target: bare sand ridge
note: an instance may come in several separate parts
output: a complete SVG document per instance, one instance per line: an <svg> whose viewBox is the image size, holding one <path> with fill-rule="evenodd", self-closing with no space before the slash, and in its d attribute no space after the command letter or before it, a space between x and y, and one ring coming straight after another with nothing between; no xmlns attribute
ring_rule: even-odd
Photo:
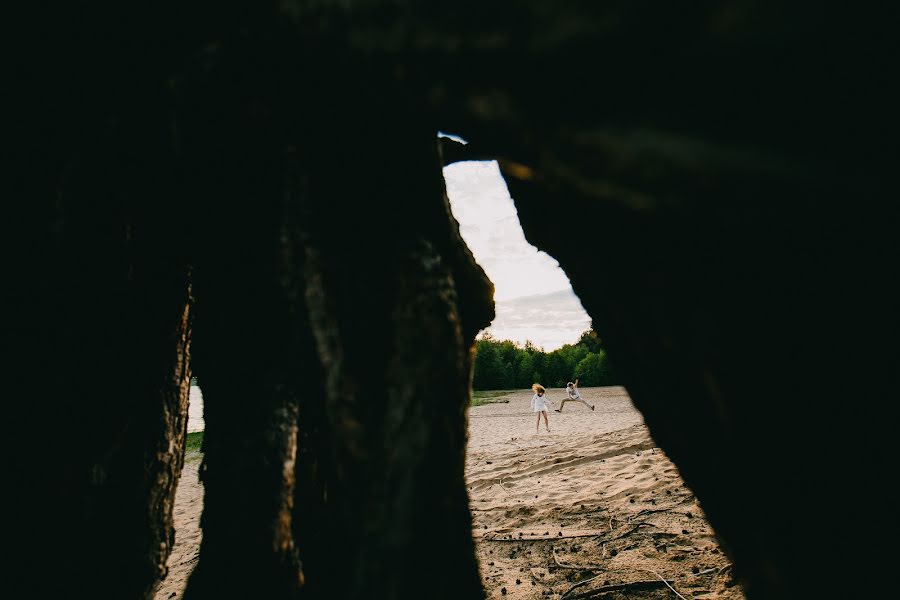
<svg viewBox="0 0 900 600"><path fill-rule="evenodd" d="M534 434L535 417L530 408L530 389L491 399L496 402L471 409L466 474L473 518L473 530L485 589L489 598L525 599L564 598L678 598L660 579L664 579L685 598L742 600L743 592L733 581L731 568L691 491L686 488L673 464L654 443L623 387L581 389L583 397L597 408L593 411L578 403L567 403L562 414L550 411L551 433ZM169 561L169 574L157 594L157 600L178 599L196 562L200 540L199 519L203 491L197 479L197 458L188 461L175 497L176 543ZM547 395L557 409L565 391L551 388Z"/></svg>

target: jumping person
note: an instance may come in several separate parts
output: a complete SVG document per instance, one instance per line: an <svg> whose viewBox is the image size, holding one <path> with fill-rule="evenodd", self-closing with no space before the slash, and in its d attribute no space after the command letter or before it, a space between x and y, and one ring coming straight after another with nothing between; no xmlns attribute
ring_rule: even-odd
<svg viewBox="0 0 900 600"><path fill-rule="evenodd" d="M581 402L582 403L593 411L596 408L592 405L590 405L581 397L577 387L578 379L576 378L575 382L569 382L566 389L567 397L563 399L560 405L560 408L554 410L561 413L566 402L573 401Z"/></svg>
<svg viewBox="0 0 900 600"><path fill-rule="evenodd" d="M549 399L545 397L545 388L536 382L532 387L532 389L535 393L531 401L533 412L537 413L536 434L539 432L539 426L542 413L543 415L547 432L550 433L548 418L548 408L547 403Z"/></svg>

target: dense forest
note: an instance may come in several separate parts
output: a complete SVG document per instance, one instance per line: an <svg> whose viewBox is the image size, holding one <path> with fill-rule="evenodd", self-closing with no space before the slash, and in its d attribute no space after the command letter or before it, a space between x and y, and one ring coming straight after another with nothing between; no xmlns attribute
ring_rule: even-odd
<svg viewBox="0 0 900 600"><path fill-rule="evenodd" d="M496 340L486 332L476 342L476 356L473 380L473 390L525 389L536 382L548 387L565 387L566 383L578 377L580 386L616 385L617 381L599 337L592 329L584 332L575 344L568 344L549 353L527 341L523 346L508 340Z"/></svg>

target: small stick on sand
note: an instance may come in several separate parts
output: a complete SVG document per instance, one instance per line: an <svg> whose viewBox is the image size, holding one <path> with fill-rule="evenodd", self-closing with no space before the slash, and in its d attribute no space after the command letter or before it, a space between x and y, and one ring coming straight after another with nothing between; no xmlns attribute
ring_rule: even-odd
<svg viewBox="0 0 900 600"><path fill-rule="evenodd" d="M669 582L665 580L662 576L652 570L651 572L655 575L677 596L682 600L688 600L685 598L672 587Z"/></svg>
<svg viewBox="0 0 900 600"><path fill-rule="evenodd" d="M637 513L628 518L629 520L633 518L637 518L643 516L656 513L665 512L669 512L674 511L677 507L686 502L691 498L677 502L675 505L673 505L668 507L655 509L642 509Z"/></svg>
<svg viewBox="0 0 900 600"><path fill-rule="evenodd" d="M650 526L649 524L641 522L636 524L631 528L624 532L614 537L603 539L602 542L607 542L616 540L627 536L636 531L643 526ZM600 537L599 535L596 537Z"/></svg>
<svg viewBox="0 0 900 600"><path fill-rule="evenodd" d="M493 538L485 536L480 537L483 541L501 542L528 542L551 541L591 537L599 537L605 534L607 532L599 531L593 531L595 532L568 535L558 536L546 536L527 538L523 538L515 539L511 538L507 539L503 538Z"/></svg>
<svg viewBox="0 0 900 600"><path fill-rule="evenodd" d="M565 600L569 595L572 591L593 581L604 575L600 574L590 578L578 583L571 587L565 592L561 595L560 600Z"/></svg>
<svg viewBox="0 0 900 600"><path fill-rule="evenodd" d="M536 576L534 572L533 571L529 569L529 573L533 581L539 584L543 585L547 584L547 581Z"/></svg>
<svg viewBox="0 0 900 600"><path fill-rule="evenodd" d="M667 587L670 584L665 580L645 580L628 583L607 585L603 586L581 593L570 596L568 595L573 590L605 575L601 574L577 584L565 592L560 598L560 600L581 600L594 597L612 591L618 591L642 589L646 590L651 589L662 588L664 583Z"/></svg>

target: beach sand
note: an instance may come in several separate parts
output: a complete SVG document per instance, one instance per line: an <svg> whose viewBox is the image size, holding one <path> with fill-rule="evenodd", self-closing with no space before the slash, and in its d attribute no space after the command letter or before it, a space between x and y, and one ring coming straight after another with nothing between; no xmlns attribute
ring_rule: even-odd
<svg viewBox="0 0 900 600"><path fill-rule="evenodd" d="M487 598L514 599L558 598L571 588L568 598L606 586L627 585L594 598L677 598L660 579L665 578L684 598L742 599L744 594L732 578L731 568L691 491L686 488L673 464L654 443L623 387L582 388L582 396L595 407L594 412L579 403L567 403L563 413L549 412L551 433L534 434L535 417L530 408L531 390L524 390L493 398L491 404L470 408L470 431L466 471L478 557ZM197 459L188 460L176 495L175 512L176 543L169 561L169 574L156 595L157 600L180 599L188 577L195 564L200 543L199 516L202 504L202 487L197 480ZM557 409L565 390L548 389L548 397Z"/></svg>
<svg viewBox="0 0 900 600"><path fill-rule="evenodd" d="M195 452L186 456L185 465L177 488L174 509L175 542L167 564L169 574L161 583L155 596L156 600L182 598L189 577L196 564L199 553L202 534L200 527L200 518L203 502L203 487L199 480L200 453Z"/></svg>
<svg viewBox="0 0 900 600"><path fill-rule="evenodd" d="M481 575L488 598L528 599L557 598L572 589L568 598L606 586L647 582L591 597L614 598L677 598L660 579L664 578L685 598L743 599L741 588L733 582L729 560L722 552L692 492L684 484L675 467L655 444L623 388L581 388L582 397L595 407L594 412L580 403L567 403L562 414L554 412L566 391L548 388L547 396L554 402L549 415L551 433L535 434L535 417L530 408L531 390L523 390L493 400L508 400L509 404L491 404L472 408L466 473Z"/></svg>

